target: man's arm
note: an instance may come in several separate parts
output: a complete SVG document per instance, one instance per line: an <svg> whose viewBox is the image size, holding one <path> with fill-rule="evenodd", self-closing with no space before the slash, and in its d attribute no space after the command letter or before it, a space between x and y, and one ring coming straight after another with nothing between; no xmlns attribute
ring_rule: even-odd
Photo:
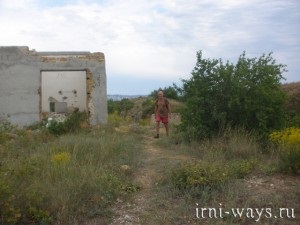
<svg viewBox="0 0 300 225"><path fill-rule="evenodd" d="M157 114L158 107L157 104L157 100L155 103L154 111L155 117Z"/></svg>
<svg viewBox="0 0 300 225"><path fill-rule="evenodd" d="M168 100L166 105L168 110L169 118L171 115L171 109L169 101Z"/></svg>

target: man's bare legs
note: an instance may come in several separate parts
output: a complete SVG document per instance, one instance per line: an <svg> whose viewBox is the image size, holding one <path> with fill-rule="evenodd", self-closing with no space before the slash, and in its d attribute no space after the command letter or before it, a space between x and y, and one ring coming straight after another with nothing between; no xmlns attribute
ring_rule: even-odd
<svg viewBox="0 0 300 225"><path fill-rule="evenodd" d="M159 138L159 132L160 126L160 122L158 122L160 121L156 122L156 130L157 136L156 134L155 138ZM164 123L165 128L167 136L169 135L169 128L168 123Z"/></svg>
<svg viewBox="0 0 300 225"><path fill-rule="evenodd" d="M156 123L156 130L157 136L156 134L155 138L159 138L159 135L160 123L158 120Z"/></svg>
<svg viewBox="0 0 300 225"><path fill-rule="evenodd" d="M169 136L169 128L168 123L164 123L165 128L167 136Z"/></svg>

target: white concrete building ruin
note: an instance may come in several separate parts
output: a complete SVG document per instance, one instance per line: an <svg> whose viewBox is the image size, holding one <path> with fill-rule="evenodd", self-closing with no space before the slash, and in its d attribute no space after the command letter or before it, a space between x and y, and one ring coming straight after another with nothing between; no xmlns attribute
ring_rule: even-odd
<svg viewBox="0 0 300 225"><path fill-rule="evenodd" d="M75 108L81 111L88 112L90 125L107 124L107 104L105 58L103 53L77 52L38 52L22 46L10 46L8 47L0 47L0 120L6 120L14 124L22 126L27 126L46 118L51 113L65 113Z"/></svg>

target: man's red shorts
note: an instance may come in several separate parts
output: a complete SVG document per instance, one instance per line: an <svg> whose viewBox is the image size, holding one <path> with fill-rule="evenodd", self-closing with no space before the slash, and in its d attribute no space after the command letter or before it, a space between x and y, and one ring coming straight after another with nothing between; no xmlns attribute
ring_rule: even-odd
<svg viewBox="0 0 300 225"><path fill-rule="evenodd" d="M161 122L165 124L168 123L168 117L162 117L158 115L156 117L156 122Z"/></svg>

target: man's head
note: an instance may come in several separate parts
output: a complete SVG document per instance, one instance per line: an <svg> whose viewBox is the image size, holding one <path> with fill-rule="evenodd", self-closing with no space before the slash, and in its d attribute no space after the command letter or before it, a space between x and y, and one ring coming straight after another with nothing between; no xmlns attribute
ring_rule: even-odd
<svg viewBox="0 0 300 225"><path fill-rule="evenodd" d="M159 91L158 94L158 98L163 98L163 91Z"/></svg>

